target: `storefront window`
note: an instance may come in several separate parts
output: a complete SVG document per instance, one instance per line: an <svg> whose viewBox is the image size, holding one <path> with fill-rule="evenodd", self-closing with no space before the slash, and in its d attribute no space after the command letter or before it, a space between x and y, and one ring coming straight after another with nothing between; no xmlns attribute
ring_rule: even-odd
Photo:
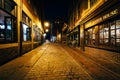
<svg viewBox="0 0 120 80"><path fill-rule="evenodd" d="M31 20L24 11L23 13L22 11L22 16L23 28L23 41L31 41Z"/></svg>
<svg viewBox="0 0 120 80"><path fill-rule="evenodd" d="M30 41L31 39L31 28L28 26L24 24L23 25L23 41Z"/></svg>
<svg viewBox="0 0 120 80"><path fill-rule="evenodd" d="M99 28L100 28L99 35L100 44L103 44L104 34L103 36L104 32L104 28L103 25L100 25Z"/></svg>
<svg viewBox="0 0 120 80"><path fill-rule="evenodd" d="M100 44L104 44L108 45L109 43L109 28L108 24L103 24L99 26L99 42Z"/></svg>
<svg viewBox="0 0 120 80"><path fill-rule="evenodd" d="M91 28L85 30L85 42L87 45L88 46L101 47L105 48L106 46L106 50L108 48L109 49L113 48L116 49L114 48L118 49L120 46L120 17L117 16L116 18L112 19L109 20L99 24L98 25Z"/></svg>
<svg viewBox="0 0 120 80"><path fill-rule="evenodd" d="M109 26L107 22L105 25L104 23L104 44L108 45L109 43Z"/></svg>
<svg viewBox="0 0 120 80"><path fill-rule="evenodd" d="M86 30L86 44L89 45L94 45L95 43L95 37L94 28L89 28L91 29Z"/></svg>
<svg viewBox="0 0 120 80"><path fill-rule="evenodd" d="M86 32L88 32L88 43L89 45L92 44L92 29L90 29Z"/></svg>
<svg viewBox="0 0 120 80"><path fill-rule="evenodd" d="M98 33L99 29L98 31L98 26L94 26L94 27L87 30L86 30L85 34L86 38L85 36L86 40L85 38L86 41L85 41L87 45L92 45L90 46L94 45L92 46L98 45ZM102 35L103 37L103 34ZM102 39L101 38L101 40L102 40Z"/></svg>
<svg viewBox="0 0 120 80"><path fill-rule="evenodd" d="M116 20L116 46L120 46L120 20Z"/></svg>
<svg viewBox="0 0 120 80"><path fill-rule="evenodd" d="M36 42L40 41L41 37L40 36L40 27L39 29L37 25L34 25L33 28L34 32L33 30L34 34L34 41Z"/></svg>
<svg viewBox="0 0 120 80"><path fill-rule="evenodd" d="M16 18L6 13L5 11L1 10L0 11L1 14L0 15L1 15L0 20L0 43L7 43L12 42L16 42L17 38L17 29L16 22Z"/></svg>
<svg viewBox="0 0 120 80"><path fill-rule="evenodd" d="M5 25L1 24L0 25L0 41L3 41L5 38Z"/></svg>
<svg viewBox="0 0 120 80"><path fill-rule="evenodd" d="M31 20L24 11L23 13L22 11L22 22L23 22L28 25L31 26Z"/></svg>
<svg viewBox="0 0 120 80"><path fill-rule="evenodd" d="M10 17L5 17L6 23L5 21L6 29L6 40L7 40L11 41L12 39L12 28L11 21L12 21Z"/></svg>
<svg viewBox="0 0 120 80"><path fill-rule="evenodd" d="M96 35L97 27L96 25L93 29L92 36L92 44L95 45L96 43Z"/></svg>
<svg viewBox="0 0 120 80"><path fill-rule="evenodd" d="M111 45L115 45L115 36L116 38L115 29L115 21L112 21L110 24L110 39L111 37L110 41Z"/></svg>

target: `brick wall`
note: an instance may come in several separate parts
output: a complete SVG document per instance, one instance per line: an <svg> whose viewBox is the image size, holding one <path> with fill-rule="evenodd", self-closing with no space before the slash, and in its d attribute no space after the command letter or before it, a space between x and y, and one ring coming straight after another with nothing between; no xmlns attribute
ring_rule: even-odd
<svg viewBox="0 0 120 80"><path fill-rule="evenodd" d="M8 61L13 59L14 58L18 56L18 47L16 46L17 47L12 47L0 49L0 65L1 65L6 62L8 62Z"/></svg>
<svg viewBox="0 0 120 80"><path fill-rule="evenodd" d="M22 49L22 54L23 54L31 50L32 50L32 44L31 43L29 44L23 44Z"/></svg>

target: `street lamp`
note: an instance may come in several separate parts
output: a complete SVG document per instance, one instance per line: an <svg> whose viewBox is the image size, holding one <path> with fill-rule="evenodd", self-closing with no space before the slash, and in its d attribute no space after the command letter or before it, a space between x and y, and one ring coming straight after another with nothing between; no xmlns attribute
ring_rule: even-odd
<svg viewBox="0 0 120 80"><path fill-rule="evenodd" d="M45 32L49 32L50 23L46 21L45 23L44 21Z"/></svg>
<svg viewBox="0 0 120 80"><path fill-rule="evenodd" d="M45 32L49 32L48 28L47 30L46 28Z"/></svg>
<svg viewBox="0 0 120 80"><path fill-rule="evenodd" d="M49 27L50 25L50 23L49 22L45 22L44 25L45 27Z"/></svg>
<svg viewBox="0 0 120 80"><path fill-rule="evenodd" d="M48 39L49 41L49 35L50 37L49 33L50 35L49 30L50 26L50 22L46 21L44 23L44 29L46 34L45 39L47 40Z"/></svg>

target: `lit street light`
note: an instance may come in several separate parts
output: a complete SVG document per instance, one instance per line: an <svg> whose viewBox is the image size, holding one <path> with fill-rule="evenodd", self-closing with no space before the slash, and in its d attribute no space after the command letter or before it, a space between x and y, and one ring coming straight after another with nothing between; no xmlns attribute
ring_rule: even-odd
<svg viewBox="0 0 120 80"><path fill-rule="evenodd" d="M50 23L49 22L45 22L44 25L45 27L49 27Z"/></svg>

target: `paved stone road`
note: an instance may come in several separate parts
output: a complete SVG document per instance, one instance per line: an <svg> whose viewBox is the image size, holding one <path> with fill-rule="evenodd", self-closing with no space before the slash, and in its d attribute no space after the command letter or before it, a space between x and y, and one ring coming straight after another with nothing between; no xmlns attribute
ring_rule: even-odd
<svg viewBox="0 0 120 80"><path fill-rule="evenodd" d="M62 47L57 44L46 44L42 46L35 49L20 57L2 66L0 66L0 80L92 80L91 76L76 62Z"/></svg>

